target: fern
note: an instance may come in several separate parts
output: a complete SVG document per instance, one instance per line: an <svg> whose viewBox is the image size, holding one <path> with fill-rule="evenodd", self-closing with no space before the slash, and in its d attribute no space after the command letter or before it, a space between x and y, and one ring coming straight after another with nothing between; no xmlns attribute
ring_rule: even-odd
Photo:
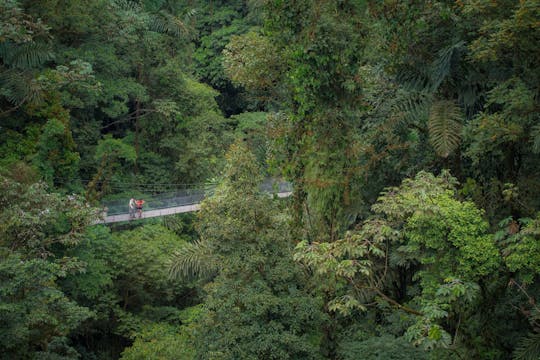
<svg viewBox="0 0 540 360"><path fill-rule="evenodd" d="M160 11L149 19L149 23L150 29L157 32L171 35L177 37L184 33L188 32L186 25L178 18L164 11Z"/></svg>
<svg viewBox="0 0 540 360"><path fill-rule="evenodd" d="M460 109L455 102L446 100L441 100L433 103L430 110L428 125L429 134L431 143L436 150L437 154L445 158L449 156L458 146L460 141L462 114Z"/></svg>
<svg viewBox="0 0 540 360"><path fill-rule="evenodd" d="M516 360L536 360L540 359L540 333L532 333L522 339L521 339L514 352L513 359Z"/></svg>
<svg viewBox="0 0 540 360"><path fill-rule="evenodd" d="M39 103L43 98L43 89L39 82L35 79L31 71L23 71L12 69L0 72L0 84L3 84L0 88L1 93L11 104L20 105L24 103Z"/></svg>
<svg viewBox="0 0 540 360"><path fill-rule="evenodd" d="M429 90L431 81L430 78L430 73L424 68L416 68L409 67L400 69L400 72L396 76L396 80L403 85L405 89L415 92L418 91L424 91Z"/></svg>
<svg viewBox="0 0 540 360"><path fill-rule="evenodd" d="M456 65L458 61L460 53L464 47L465 43L461 40L460 42L442 49L438 52L438 56L431 66L430 73L431 90L435 92L447 76L449 76L453 69Z"/></svg>
<svg viewBox="0 0 540 360"><path fill-rule="evenodd" d="M422 123L428 118L429 108L432 100L430 94L420 91L411 91L413 92L405 91L398 95L396 100L392 106L392 113L399 121L403 121L407 123Z"/></svg>
<svg viewBox="0 0 540 360"><path fill-rule="evenodd" d="M208 244L203 241L194 241L196 242L186 244L174 253L169 269L169 277L174 278L181 278L190 279L198 277L205 278L212 276L219 268L217 260Z"/></svg>
<svg viewBox="0 0 540 360"><path fill-rule="evenodd" d="M190 38L194 35L194 30L188 25L191 19L196 13L196 9L191 9L185 13L183 20L178 16L176 16L165 10L161 10L153 14L149 17L148 24L150 29L156 32L170 35L176 37L183 35Z"/></svg>
<svg viewBox="0 0 540 360"><path fill-rule="evenodd" d="M184 34L190 34L190 29L186 25L187 21L196 14L196 9L191 9L185 15L184 21L178 17L165 10L161 10L145 14L148 16L143 16L144 21L150 30L159 33L166 34L177 37ZM144 6L140 3L127 0L115 0L114 4L118 9L138 18L144 13Z"/></svg>
<svg viewBox="0 0 540 360"><path fill-rule="evenodd" d="M37 68L53 58L53 54L48 44L31 42L19 44L15 44L10 42L4 42L0 44L0 57L5 65L11 68L26 69Z"/></svg>
<svg viewBox="0 0 540 360"><path fill-rule="evenodd" d="M122 10L127 12L138 13L142 11L143 9L140 3L141 2L136 1L124 0L116 0L112 2L113 6L117 8L118 10Z"/></svg>

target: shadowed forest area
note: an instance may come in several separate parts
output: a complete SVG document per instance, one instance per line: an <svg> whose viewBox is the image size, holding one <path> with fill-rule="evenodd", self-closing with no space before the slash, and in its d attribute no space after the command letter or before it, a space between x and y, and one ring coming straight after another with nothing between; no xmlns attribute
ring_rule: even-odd
<svg viewBox="0 0 540 360"><path fill-rule="evenodd" d="M540 3L536 0L54 0L0 0L0 359L96 360L191 359L228 360L246 359L427 360L539 360L540 354ZM147 200L212 185L198 212L107 224L95 224L105 205L124 202L127 214L129 198ZM292 184L292 195L286 198L271 197L260 186L268 177ZM159 208L149 200L145 209Z"/></svg>

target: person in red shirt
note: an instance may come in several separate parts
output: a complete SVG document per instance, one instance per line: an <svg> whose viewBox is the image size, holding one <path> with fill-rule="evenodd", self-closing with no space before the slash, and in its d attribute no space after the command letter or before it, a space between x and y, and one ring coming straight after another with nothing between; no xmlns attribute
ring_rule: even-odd
<svg viewBox="0 0 540 360"><path fill-rule="evenodd" d="M142 216L142 208L145 201L141 199L140 200L136 200L135 202L138 215L139 218L143 217Z"/></svg>

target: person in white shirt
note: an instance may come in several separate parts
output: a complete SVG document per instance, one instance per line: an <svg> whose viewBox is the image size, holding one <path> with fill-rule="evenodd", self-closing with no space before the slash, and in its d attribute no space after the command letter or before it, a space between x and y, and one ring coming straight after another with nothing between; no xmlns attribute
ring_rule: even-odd
<svg viewBox="0 0 540 360"><path fill-rule="evenodd" d="M129 202L129 216L130 218L134 218L135 216L135 207L136 209L135 199L133 198L131 198Z"/></svg>

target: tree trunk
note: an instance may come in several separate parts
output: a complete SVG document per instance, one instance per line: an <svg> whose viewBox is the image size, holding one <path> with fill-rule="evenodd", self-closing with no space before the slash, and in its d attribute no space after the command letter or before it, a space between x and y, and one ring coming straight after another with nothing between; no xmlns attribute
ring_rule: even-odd
<svg viewBox="0 0 540 360"><path fill-rule="evenodd" d="M135 129L134 144L136 156L135 158L134 171L135 175L137 175L138 171L138 166L139 150L140 152L139 145L139 127L140 107L140 103L137 99L135 104L136 108L135 115Z"/></svg>

